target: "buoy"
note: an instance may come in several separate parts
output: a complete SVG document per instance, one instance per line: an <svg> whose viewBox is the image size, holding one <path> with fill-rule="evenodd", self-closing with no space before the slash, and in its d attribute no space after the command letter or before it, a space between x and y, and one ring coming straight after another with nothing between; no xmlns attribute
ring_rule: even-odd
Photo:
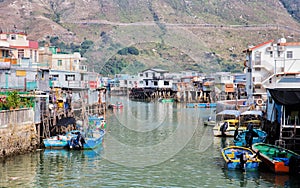
<svg viewBox="0 0 300 188"><path fill-rule="evenodd" d="M263 100L261 99L257 99L256 104L260 106L264 104Z"/></svg>

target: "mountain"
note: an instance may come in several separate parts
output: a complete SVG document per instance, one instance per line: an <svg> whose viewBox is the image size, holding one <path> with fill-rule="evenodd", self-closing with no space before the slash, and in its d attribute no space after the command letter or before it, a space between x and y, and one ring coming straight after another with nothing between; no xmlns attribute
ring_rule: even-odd
<svg viewBox="0 0 300 188"><path fill-rule="evenodd" d="M284 36L289 41L297 41L300 37L299 10L298 1L294 0L209 0L81 0L0 0L0 27L2 31L11 31L15 26L17 30L26 30L29 39L38 40L40 44L49 43L57 45L67 51L79 51L88 59L86 63L90 69L106 74L125 73L136 73L141 70L151 67L162 68L172 71L195 70L202 72L231 71L240 73L243 69L243 62L246 55L241 52L251 45L255 45L271 39L278 39Z"/></svg>

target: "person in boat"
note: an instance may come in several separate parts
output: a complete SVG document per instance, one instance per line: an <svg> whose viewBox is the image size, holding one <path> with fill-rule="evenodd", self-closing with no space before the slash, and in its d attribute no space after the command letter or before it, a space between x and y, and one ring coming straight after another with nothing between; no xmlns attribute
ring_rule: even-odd
<svg viewBox="0 0 300 188"><path fill-rule="evenodd" d="M234 140L237 140L238 132L238 127L237 125L234 133Z"/></svg>
<svg viewBox="0 0 300 188"><path fill-rule="evenodd" d="M222 134L222 136L225 136L225 131L226 131L228 127L228 123L226 120L224 123L220 128L220 130Z"/></svg>
<svg viewBox="0 0 300 188"><path fill-rule="evenodd" d="M253 124L251 123L249 123L247 127L247 131L245 135L246 145L246 147L251 147L253 142L253 137L259 137L258 133L256 133L253 129Z"/></svg>
<svg viewBox="0 0 300 188"><path fill-rule="evenodd" d="M243 152L240 156L240 167L243 172L245 172L246 167L247 157L245 152Z"/></svg>
<svg viewBox="0 0 300 188"><path fill-rule="evenodd" d="M208 118L208 122L210 122L212 118L211 117L210 115Z"/></svg>

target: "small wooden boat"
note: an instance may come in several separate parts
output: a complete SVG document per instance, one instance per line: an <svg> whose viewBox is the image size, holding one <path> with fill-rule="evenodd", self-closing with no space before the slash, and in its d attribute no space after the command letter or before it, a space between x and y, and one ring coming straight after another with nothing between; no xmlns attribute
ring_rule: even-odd
<svg viewBox="0 0 300 188"><path fill-rule="evenodd" d="M269 144L263 143L256 143L252 145L252 147L253 151L258 152L259 152L259 158L263 161L264 165L268 167L272 172L279 173L289 173L289 172L295 175L300 173L300 155L287 149L277 146Z"/></svg>
<svg viewBox="0 0 300 188"><path fill-rule="evenodd" d="M237 137L233 140L235 146L244 146L244 148L247 144L246 140L246 136L249 131L250 130L247 130L240 132ZM265 142L267 135L267 133L266 132L259 129L253 129L254 132L258 135L257 137L253 137L253 139L252 144L261 142Z"/></svg>
<svg viewBox="0 0 300 188"><path fill-rule="evenodd" d="M94 149L101 145L106 131L101 129L100 131L90 131L86 137L84 137L85 133L78 131L76 134L77 136L68 141L69 149L82 150L82 149L86 150L90 149Z"/></svg>
<svg viewBox="0 0 300 188"><path fill-rule="evenodd" d="M250 149L248 148L236 146L228 146L230 147L223 148L221 151L221 152L227 168L230 169L253 170L257 170L261 161L257 158L256 154Z"/></svg>
<svg viewBox="0 0 300 188"><path fill-rule="evenodd" d="M43 143L46 149L63 149L68 147L68 141L72 139L73 137L77 136L76 133L76 131L70 131L65 135L61 135L53 136L49 138L45 139L43 139Z"/></svg>
<svg viewBox="0 0 300 188"><path fill-rule="evenodd" d="M216 125L216 121L212 120L207 120L203 122L204 126L215 126Z"/></svg>
<svg viewBox="0 0 300 188"><path fill-rule="evenodd" d="M161 98L160 97L159 102L165 103L169 103L170 101L170 103L174 102L174 99L172 98Z"/></svg>
<svg viewBox="0 0 300 188"><path fill-rule="evenodd" d="M216 108L216 103L198 103L197 107L198 106L200 108Z"/></svg>
<svg viewBox="0 0 300 188"><path fill-rule="evenodd" d="M238 132L242 132L242 131L246 130L246 127L242 126L240 128L239 124L239 120L240 112L237 110L225 110L221 112L219 112L216 116L216 124L213 128L214 137L215 136L226 136L233 137L236 129L237 126L238 128Z"/></svg>
<svg viewBox="0 0 300 188"><path fill-rule="evenodd" d="M117 104L110 104L109 103L108 108L113 109L119 109L123 108L123 104L120 102L115 103Z"/></svg>
<svg viewBox="0 0 300 188"><path fill-rule="evenodd" d="M216 108L216 103L187 103L186 106L188 108Z"/></svg>

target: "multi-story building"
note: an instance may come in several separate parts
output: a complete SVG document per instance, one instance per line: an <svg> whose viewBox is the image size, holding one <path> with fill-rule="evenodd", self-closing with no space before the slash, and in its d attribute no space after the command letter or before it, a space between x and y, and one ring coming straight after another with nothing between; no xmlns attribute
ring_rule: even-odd
<svg viewBox="0 0 300 188"><path fill-rule="evenodd" d="M295 75L300 73L300 42L287 42L285 38L280 38L277 43L272 40L265 42L256 46L251 47L244 51L246 54L246 60L244 64L246 68L246 75L247 79L246 88L248 95L248 97L256 96L259 98L266 98L266 88L274 86L280 78L284 75Z"/></svg>
<svg viewBox="0 0 300 188"><path fill-rule="evenodd" d="M49 87L48 77L49 73L48 67L42 67L39 63L38 42L29 40L28 41L26 33L22 32L18 32L4 33L0 33L1 49L1 53L3 61L1 68L0 75L0 88L5 89L13 89L29 91L32 90L47 90Z"/></svg>

